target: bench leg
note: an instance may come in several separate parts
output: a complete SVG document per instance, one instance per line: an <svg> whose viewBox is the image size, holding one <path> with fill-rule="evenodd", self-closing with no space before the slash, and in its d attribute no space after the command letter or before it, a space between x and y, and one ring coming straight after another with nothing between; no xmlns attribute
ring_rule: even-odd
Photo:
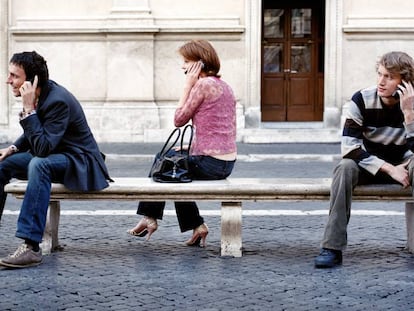
<svg viewBox="0 0 414 311"><path fill-rule="evenodd" d="M41 242L42 253L46 255L58 249L58 230L60 215L60 201L50 201L47 216L46 226L44 231L42 243Z"/></svg>
<svg viewBox="0 0 414 311"><path fill-rule="evenodd" d="M222 202L221 215L221 256L225 256L242 257L242 207L242 202Z"/></svg>
<svg viewBox="0 0 414 311"><path fill-rule="evenodd" d="M414 202L406 202L405 211L406 222L407 238L407 247L409 252L413 253L414 251Z"/></svg>

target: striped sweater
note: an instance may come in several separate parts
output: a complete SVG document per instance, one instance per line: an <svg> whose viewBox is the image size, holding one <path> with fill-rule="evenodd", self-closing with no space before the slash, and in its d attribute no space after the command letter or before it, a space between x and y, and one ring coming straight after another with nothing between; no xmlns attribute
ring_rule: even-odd
<svg viewBox="0 0 414 311"><path fill-rule="evenodd" d="M341 143L341 151L343 158L348 158L352 159L358 163L358 165L374 175L378 172L382 165L386 162L396 165L401 163L405 159L411 156L414 149L414 123L406 124L398 102L395 106L385 106L382 102L381 98L377 95L377 88L374 86L357 92L353 95L345 121Z"/></svg>

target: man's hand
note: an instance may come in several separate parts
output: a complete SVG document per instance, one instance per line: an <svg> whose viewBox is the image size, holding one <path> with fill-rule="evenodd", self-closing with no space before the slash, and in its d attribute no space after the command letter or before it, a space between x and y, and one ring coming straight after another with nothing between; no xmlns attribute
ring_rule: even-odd
<svg viewBox="0 0 414 311"><path fill-rule="evenodd" d="M37 74L34 78L33 84L29 81L25 81L21 86L19 90L22 99L23 107L23 111L27 113L28 113L36 109L37 97L36 91L38 83L38 77Z"/></svg>
<svg viewBox="0 0 414 311"><path fill-rule="evenodd" d="M2 161L8 156L14 153L15 151L12 146L9 146L9 147L1 149L0 150L0 162Z"/></svg>
<svg viewBox="0 0 414 311"><path fill-rule="evenodd" d="M396 181L400 183L405 188L409 186L410 184L409 177L409 173L407 169L408 163L409 165L409 160L405 162L396 166L386 163L381 167L381 171L382 171L386 173Z"/></svg>
<svg viewBox="0 0 414 311"><path fill-rule="evenodd" d="M408 82L404 81L402 81L402 87L400 87L400 107L404 115L405 122L409 124L413 122L414 120L414 88L412 84Z"/></svg>

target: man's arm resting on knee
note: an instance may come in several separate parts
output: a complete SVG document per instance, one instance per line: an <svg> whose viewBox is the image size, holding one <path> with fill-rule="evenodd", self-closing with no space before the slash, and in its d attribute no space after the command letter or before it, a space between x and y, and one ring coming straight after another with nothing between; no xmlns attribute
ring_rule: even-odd
<svg viewBox="0 0 414 311"><path fill-rule="evenodd" d="M10 146L6 148L0 149L0 161L1 161L8 156L14 153L18 152L18 150L16 146L14 145L10 145Z"/></svg>
<svg viewBox="0 0 414 311"><path fill-rule="evenodd" d="M408 161L403 163L396 166L386 162L381 166L380 171L381 171L387 174L395 180L403 185L404 188L410 186L408 170L407 169Z"/></svg>

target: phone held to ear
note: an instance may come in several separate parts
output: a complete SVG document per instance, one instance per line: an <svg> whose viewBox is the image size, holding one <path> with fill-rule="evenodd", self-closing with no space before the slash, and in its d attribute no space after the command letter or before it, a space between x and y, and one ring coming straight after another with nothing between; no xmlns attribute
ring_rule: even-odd
<svg viewBox="0 0 414 311"><path fill-rule="evenodd" d="M205 66L204 62L200 59L199 61L201 64L201 69L204 69L205 67ZM184 72L185 75L186 73L187 75L188 69Z"/></svg>
<svg viewBox="0 0 414 311"><path fill-rule="evenodd" d="M399 100L399 95L398 91L401 89L399 87L403 85L398 85L396 90L392 93L392 97L397 100Z"/></svg>
<svg viewBox="0 0 414 311"><path fill-rule="evenodd" d="M398 90L395 90L392 95L393 98L397 100L399 99L399 95Z"/></svg>
<svg viewBox="0 0 414 311"><path fill-rule="evenodd" d="M31 82L32 85L34 81L34 76L30 78L26 78L26 82L27 81Z"/></svg>

